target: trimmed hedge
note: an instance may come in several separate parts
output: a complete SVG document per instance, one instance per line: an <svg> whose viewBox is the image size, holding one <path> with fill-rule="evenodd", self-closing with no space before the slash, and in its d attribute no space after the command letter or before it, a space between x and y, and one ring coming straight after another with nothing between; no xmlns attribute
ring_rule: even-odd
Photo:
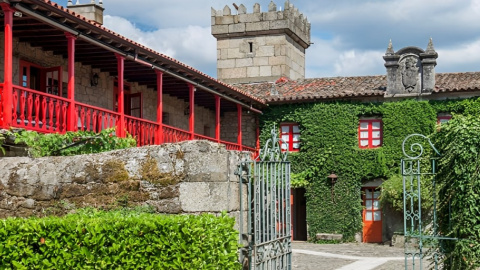
<svg viewBox="0 0 480 270"><path fill-rule="evenodd" d="M31 219L11 218L0 222L0 269L240 269L237 253L238 247L238 233L233 229L234 219L223 213L219 218L209 214L197 216L186 215L172 216L126 211L116 211L108 212L90 209L63 217L29 218Z"/></svg>

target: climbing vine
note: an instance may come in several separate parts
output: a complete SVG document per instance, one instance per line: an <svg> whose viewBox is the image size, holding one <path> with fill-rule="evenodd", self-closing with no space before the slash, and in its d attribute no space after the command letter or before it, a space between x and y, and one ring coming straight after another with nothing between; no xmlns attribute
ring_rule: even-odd
<svg viewBox="0 0 480 270"><path fill-rule="evenodd" d="M346 241L353 240L355 233L361 231L362 225L361 209L362 210L360 189L362 184L375 179L385 179L382 189L382 202L391 204L397 210L401 208L402 192L400 178L399 165L402 154L401 146L404 138L413 132L428 135L436 131L437 113L459 113L472 114L480 112L480 99L467 99L465 100L427 101L408 100L379 103L334 102L293 104L271 106L261 118L261 141L265 142L273 125L277 127L283 122L295 122L299 124L301 132L301 151L289 155L295 182L293 186L306 186L308 232L312 240L316 233L342 233ZM358 130L359 120L364 117L380 117L383 123L383 142L381 147L372 149L361 149L358 145ZM339 176L335 186L326 178L332 171Z"/></svg>

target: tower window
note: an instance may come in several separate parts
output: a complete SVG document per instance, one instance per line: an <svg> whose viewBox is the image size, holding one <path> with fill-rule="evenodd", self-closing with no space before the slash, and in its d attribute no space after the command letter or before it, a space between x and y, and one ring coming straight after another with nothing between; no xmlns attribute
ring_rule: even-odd
<svg viewBox="0 0 480 270"><path fill-rule="evenodd" d="M249 52L252 53L253 53L253 42L248 42L249 44Z"/></svg>

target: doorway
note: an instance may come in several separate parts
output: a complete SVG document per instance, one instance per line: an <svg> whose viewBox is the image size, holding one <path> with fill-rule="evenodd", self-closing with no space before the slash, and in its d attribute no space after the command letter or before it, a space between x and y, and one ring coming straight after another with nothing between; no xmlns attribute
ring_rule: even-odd
<svg viewBox="0 0 480 270"><path fill-rule="evenodd" d="M363 213L362 215L363 219L363 242L368 243L382 243L382 211L380 207L380 189L377 187L364 187L362 189Z"/></svg>
<svg viewBox="0 0 480 270"><path fill-rule="evenodd" d="M306 210L306 201L305 192L306 192L305 188L294 188L296 189L291 189L292 199L291 201L292 205L291 209L292 213L293 240L303 241L307 241L307 233Z"/></svg>

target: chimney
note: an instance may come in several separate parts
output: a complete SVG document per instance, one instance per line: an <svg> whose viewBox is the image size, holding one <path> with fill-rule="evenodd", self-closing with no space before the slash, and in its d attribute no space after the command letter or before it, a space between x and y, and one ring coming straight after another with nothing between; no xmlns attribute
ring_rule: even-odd
<svg viewBox="0 0 480 270"><path fill-rule="evenodd" d="M91 20L101 25L103 25L103 10L104 12L103 4L103 0L99 0L99 4L96 4L96 0L90 0L92 1L88 4L80 4L80 0L76 0L76 4L74 5L73 6L72 0L68 0L67 8L71 11L72 11L85 17L89 20Z"/></svg>

